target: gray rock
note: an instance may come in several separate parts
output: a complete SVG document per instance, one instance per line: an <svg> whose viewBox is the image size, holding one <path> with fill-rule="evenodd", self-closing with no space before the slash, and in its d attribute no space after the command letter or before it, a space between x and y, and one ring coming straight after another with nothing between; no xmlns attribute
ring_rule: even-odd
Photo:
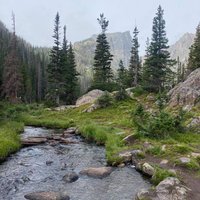
<svg viewBox="0 0 200 200"><path fill-rule="evenodd" d="M190 158L186 157L183 157L179 158L179 160L181 163L182 164L186 164L190 162L192 160Z"/></svg>
<svg viewBox="0 0 200 200"><path fill-rule="evenodd" d="M133 134L131 134L129 135L124 138L123 137L123 141L127 144L130 144L134 142L135 140L135 135Z"/></svg>
<svg viewBox="0 0 200 200"><path fill-rule="evenodd" d="M79 176L74 172L70 172L72 173L67 173L63 178L62 180L66 182L67 183L71 183L76 181L77 179L78 181Z"/></svg>
<svg viewBox="0 0 200 200"><path fill-rule="evenodd" d="M200 95L200 68L194 70L187 78L185 81L180 83L171 90L169 91L168 96L170 97L169 106L172 107L180 105L180 106L187 107L189 106L190 109L196 104L198 103Z"/></svg>
<svg viewBox="0 0 200 200"><path fill-rule="evenodd" d="M132 161L132 152L130 151L127 151L119 153L119 155L118 155L122 160L124 162L128 162Z"/></svg>
<svg viewBox="0 0 200 200"><path fill-rule="evenodd" d="M149 163L144 163L142 166L142 172L147 175L149 176L153 176L155 172L154 166L153 168Z"/></svg>
<svg viewBox="0 0 200 200"><path fill-rule="evenodd" d="M154 175L155 171L154 167L153 167L148 163L142 163L138 162L137 164L136 162L136 170L140 171L144 174L151 177Z"/></svg>
<svg viewBox="0 0 200 200"><path fill-rule="evenodd" d="M93 168L88 168L81 171L80 173L81 175L85 175L96 178L103 178L111 174L113 170L111 167L96 167L98 168L91 167Z"/></svg>
<svg viewBox="0 0 200 200"><path fill-rule="evenodd" d="M186 126L189 128L198 127L196 126L200 127L200 116L198 117L193 118L189 124Z"/></svg>
<svg viewBox="0 0 200 200"><path fill-rule="evenodd" d="M71 127L69 128L63 132L65 133L63 134L75 134L77 128L75 127Z"/></svg>
<svg viewBox="0 0 200 200"><path fill-rule="evenodd" d="M59 192L47 191L44 191L40 192L35 192L25 195L24 197L29 200L68 200L70 199L66 192Z"/></svg>
<svg viewBox="0 0 200 200"><path fill-rule="evenodd" d="M91 104L95 102L98 98L104 94L104 92L100 90L96 89L97 90L93 90L82 96L76 101L76 105L77 107L87 104Z"/></svg>
<svg viewBox="0 0 200 200"><path fill-rule="evenodd" d="M169 161L165 159L160 162L161 165L165 165L168 164Z"/></svg>
<svg viewBox="0 0 200 200"><path fill-rule="evenodd" d="M158 184L155 189L146 190L142 190L136 194L135 200L186 200L187 198L187 194L190 189L181 184L179 180L177 178L171 177L169 177L165 179Z"/></svg>
<svg viewBox="0 0 200 200"><path fill-rule="evenodd" d="M200 158L200 153L198 153L192 152L191 155L193 158Z"/></svg>

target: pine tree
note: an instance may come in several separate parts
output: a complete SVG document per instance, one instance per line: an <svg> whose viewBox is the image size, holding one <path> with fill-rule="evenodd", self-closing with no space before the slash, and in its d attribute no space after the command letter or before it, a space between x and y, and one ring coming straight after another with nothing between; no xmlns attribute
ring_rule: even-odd
<svg viewBox="0 0 200 200"><path fill-rule="evenodd" d="M128 73L127 69L125 69L124 65L122 60L120 60L119 65L119 67L117 71L118 73L117 84L118 82L119 87L125 89L128 85Z"/></svg>
<svg viewBox="0 0 200 200"><path fill-rule="evenodd" d="M138 34L139 32L136 26L134 29L132 42L131 55L129 69L130 85L131 86L137 86L140 80L141 66L140 60L139 57L139 49Z"/></svg>
<svg viewBox="0 0 200 200"><path fill-rule="evenodd" d="M193 45L191 46L189 55L188 64L187 71L188 69L187 74L188 74L198 68L200 68L200 55L199 57L200 53L200 24L199 24L196 29L196 34Z"/></svg>
<svg viewBox="0 0 200 200"><path fill-rule="evenodd" d="M172 83L171 83L173 75L172 71L170 67L174 65L175 64L175 60L170 59L170 54L168 51L169 46L168 45L168 39L166 38L165 23L165 19L164 21L163 16L164 12L160 5L159 5L156 15L153 20L153 26L152 31L153 29L152 39L150 45L148 49L148 56L145 60L143 72L143 87L147 90L151 92L157 92L162 91L166 88L171 86Z"/></svg>
<svg viewBox="0 0 200 200"><path fill-rule="evenodd" d="M13 28L13 32L9 48L8 53L5 59L4 65L3 78L2 92L3 96L12 103L17 103L21 101L20 96L19 96L21 92L21 85L20 66L21 68L20 63L17 52L17 41L15 31L15 18L14 14L12 14Z"/></svg>
<svg viewBox="0 0 200 200"><path fill-rule="evenodd" d="M61 95L63 91L63 86L62 88L63 83L61 82L63 73L62 75L61 57L60 38L60 31L59 33L60 27L60 18L59 13L57 13L55 19L54 35L53 36L54 40L54 44L55 44L51 50L50 55L50 64L49 64L47 69L48 75L48 94L47 99L51 101L54 104L60 105L60 95Z"/></svg>
<svg viewBox="0 0 200 200"><path fill-rule="evenodd" d="M74 104L75 100L77 96L78 84L78 77L77 79L78 74L76 70L76 65L74 52L72 46L72 45L70 42L68 53L68 58L67 56L68 62L67 60L68 73L66 75L66 79L67 83L66 92L67 98L66 100L67 104Z"/></svg>
<svg viewBox="0 0 200 200"><path fill-rule="evenodd" d="M101 27L102 32L98 35L96 42L97 43L95 51L94 62L94 79L93 83L94 87L96 85L103 86L112 81L113 75L111 67L112 56L110 52L110 47L105 33L107 29L109 23L104 16L104 14L100 14L100 18L97 19Z"/></svg>

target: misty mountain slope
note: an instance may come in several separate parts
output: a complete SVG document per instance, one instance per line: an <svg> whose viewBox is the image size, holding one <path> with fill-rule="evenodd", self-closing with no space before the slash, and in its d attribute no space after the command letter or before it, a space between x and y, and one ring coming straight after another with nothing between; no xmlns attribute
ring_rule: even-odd
<svg viewBox="0 0 200 200"><path fill-rule="evenodd" d="M111 49L111 53L113 54L112 68L117 70L120 59L122 59L126 67L128 66L130 54L131 46L131 39L132 39L129 31L121 33L120 32L114 33L108 33L107 36ZM93 65L93 61L96 44L96 39L97 35L93 35L92 37L82 41L74 43L74 48L76 59L78 71L81 73L86 69L84 68L91 68Z"/></svg>
<svg viewBox="0 0 200 200"><path fill-rule="evenodd" d="M171 55L172 60L173 59L177 59L179 56L180 62L184 63L187 62L189 54L189 49L193 43L195 36L194 34L190 33L185 33L176 43L170 46L169 51Z"/></svg>

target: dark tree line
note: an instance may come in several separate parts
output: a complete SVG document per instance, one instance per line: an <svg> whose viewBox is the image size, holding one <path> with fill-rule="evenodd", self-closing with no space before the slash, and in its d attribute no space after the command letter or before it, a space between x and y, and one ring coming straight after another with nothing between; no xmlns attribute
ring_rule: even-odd
<svg viewBox="0 0 200 200"><path fill-rule="evenodd" d="M49 49L45 48L33 47L22 39L16 36L15 31L15 25L14 14L13 17L13 33L9 32L7 28L1 22L0 24L0 91L2 100L7 100L12 103L23 102L27 103L47 101L48 103L60 105L60 103L65 104L73 104L78 94L78 82L74 52L71 43L69 45L66 38L66 27L64 27L64 33L63 44L60 43L60 29L59 14L57 13L55 21L54 34L53 36L54 40L54 45L49 54Z"/></svg>
<svg viewBox="0 0 200 200"><path fill-rule="evenodd" d="M0 88L1 100L5 99L13 102L24 102L29 103L44 100L46 89L46 68L49 59L47 55L47 50L35 47L33 47L15 34L15 29L11 34L1 21L0 22ZM14 93L10 91L15 91Z"/></svg>

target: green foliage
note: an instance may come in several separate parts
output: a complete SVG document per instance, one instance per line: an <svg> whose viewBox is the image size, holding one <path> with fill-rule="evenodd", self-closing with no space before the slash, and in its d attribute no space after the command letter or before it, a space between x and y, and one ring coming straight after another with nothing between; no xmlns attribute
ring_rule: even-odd
<svg viewBox="0 0 200 200"><path fill-rule="evenodd" d="M180 154L186 154L192 151L192 148L185 144L180 144L182 145L178 145L174 146L173 151L174 151Z"/></svg>
<svg viewBox="0 0 200 200"><path fill-rule="evenodd" d="M119 88L123 88L124 89L128 87L129 85L129 77L128 70L125 68L122 60L120 60L119 65L119 67L117 71L117 81L116 79L118 86L119 84Z"/></svg>
<svg viewBox="0 0 200 200"><path fill-rule="evenodd" d="M155 185L157 185L166 178L169 177L176 177L176 173L175 175L174 173L164 169L157 167L155 172L151 180L153 181L151 182Z"/></svg>
<svg viewBox="0 0 200 200"><path fill-rule="evenodd" d="M111 63L113 55L111 55L110 51L110 47L105 33L108 25L109 21L107 21L103 14L100 14L100 18L97 19L102 29L102 33L97 36L96 44L97 43L95 51L94 62L94 78L92 86L93 85L101 85L112 82L113 74L111 67Z"/></svg>
<svg viewBox="0 0 200 200"><path fill-rule="evenodd" d="M200 51L200 23L197 27L196 32L196 34L193 45L191 46L189 55L188 64L188 73L189 73L196 69L200 67L200 55L199 57Z"/></svg>
<svg viewBox="0 0 200 200"><path fill-rule="evenodd" d="M117 92L114 97L116 101L120 101L128 99L129 97L125 89L122 88L118 91Z"/></svg>
<svg viewBox="0 0 200 200"><path fill-rule="evenodd" d="M138 97L146 93L146 91L142 88L144 87L138 86L134 88L133 87L132 92L133 92L135 97Z"/></svg>
<svg viewBox="0 0 200 200"><path fill-rule="evenodd" d="M0 160L2 160L12 153L16 152L20 147L20 139L19 134L22 130L23 132L23 123L19 123L11 121L7 122L1 122L0 127Z"/></svg>
<svg viewBox="0 0 200 200"><path fill-rule="evenodd" d="M138 133L148 137L157 138L157 139L162 138L166 138L178 132L182 132L183 131L182 122L183 118L179 114L176 116L164 111L157 112L159 113L151 114L149 113L144 111L144 108L140 105L139 104L133 112L132 115L133 124L134 123L138 129Z"/></svg>
<svg viewBox="0 0 200 200"><path fill-rule="evenodd" d="M104 93L104 94L97 99L97 104L98 104L100 108L104 108L109 106L112 105L113 101L113 99L111 95L107 92Z"/></svg>
<svg viewBox="0 0 200 200"><path fill-rule="evenodd" d="M139 30L138 32L137 25L134 29L133 36L131 52L130 62L129 67L129 86L137 86L138 84L141 80L141 63L139 57L139 47L138 36Z"/></svg>
<svg viewBox="0 0 200 200"><path fill-rule="evenodd" d="M151 148L148 148L146 152L152 155L161 155L165 152L163 152L161 146L155 146Z"/></svg>
<svg viewBox="0 0 200 200"><path fill-rule="evenodd" d="M103 90L101 91L106 91L110 92L115 91L118 89L118 84L114 82L109 82L111 83L93 83L93 85L87 90L90 91L96 89Z"/></svg>
<svg viewBox="0 0 200 200"><path fill-rule="evenodd" d="M174 65L175 64L175 60L170 59L170 54L168 51L169 46L168 45L168 39L166 38L165 23L165 19L164 21L163 16L164 12L160 5L159 5L156 15L153 20L153 26L152 28L153 32L152 36L152 40L149 46L148 45L147 53L143 69L143 74L142 79L144 89L150 92L156 92L163 91L164 89L169 87L172 83L173 75L172 71L170 67Z"/></svg>

